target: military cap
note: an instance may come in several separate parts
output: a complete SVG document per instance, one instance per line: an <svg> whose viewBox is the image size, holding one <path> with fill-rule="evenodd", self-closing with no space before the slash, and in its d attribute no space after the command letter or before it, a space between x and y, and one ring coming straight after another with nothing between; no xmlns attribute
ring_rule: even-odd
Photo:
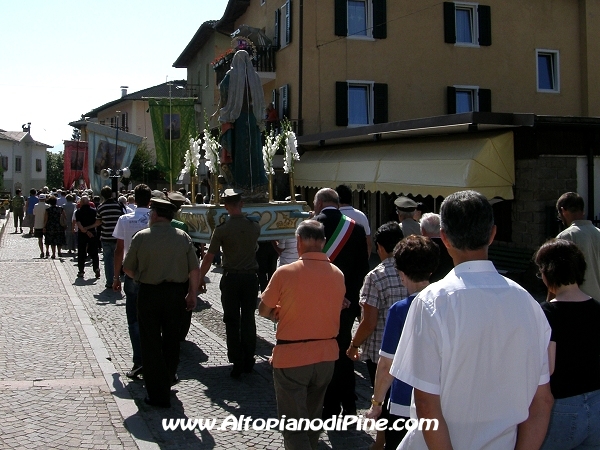
<svg viewBox="0 0 600 450"><path fill-rule="evenodd" d="M238 190L229 188L230 189L225 189L225 190L221 196L224 199L228 198L229 199L233 199L236 197L240 197L241 199L242 192Z"/></svg>
<svg viewBox="0 0 600 450"><path fill-rule="evenodd" d="M150 204L151 202L151 207L158 208L166 209L168 210L177 211L177 206L167 200L159 198L152 198Z"/></svg>
<svg viewBox="0 0 600 450"><path fill-rule="evenodd" d="M408 197L400 196L394 202L394 203L398 209L405 212L409 212L414 211L417 207L417 203Z"/></svg>

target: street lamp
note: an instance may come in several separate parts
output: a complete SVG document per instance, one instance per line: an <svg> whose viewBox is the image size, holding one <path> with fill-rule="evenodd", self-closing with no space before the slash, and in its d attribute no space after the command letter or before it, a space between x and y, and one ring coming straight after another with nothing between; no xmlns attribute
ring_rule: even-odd
<svg viewBox="0 0 600 450"><path fill-rule="evenodd" d="M106 168L101 171L101 178L106 179L111 178L111 188L116 197L118 190L118 180L121 178L129 178L131 175L130 169L126 167L122 169L116 169Z"/></svg>

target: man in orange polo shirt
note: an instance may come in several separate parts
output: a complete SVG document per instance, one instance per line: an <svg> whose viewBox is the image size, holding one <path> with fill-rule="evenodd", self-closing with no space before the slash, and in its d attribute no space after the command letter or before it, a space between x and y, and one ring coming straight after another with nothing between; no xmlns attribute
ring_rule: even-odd
<svg viewBox="0 0 600 450"><path fill-rule="evenodd" d="M296 232L299 261L277 268L262 296L259 311L260 315L279 322L276 336L277 340L272 359L274 383L279 417L316 419L321 417L324 395L333 374L334 361L338 359L339 351L336 339L340 323L340 311L344 302L345 289L343 273L331 263L322 251L325 243L324 226L315 220L308 220L301 223ZM320 430L295 431L283 430L285 448L317 448Z"/></svg>

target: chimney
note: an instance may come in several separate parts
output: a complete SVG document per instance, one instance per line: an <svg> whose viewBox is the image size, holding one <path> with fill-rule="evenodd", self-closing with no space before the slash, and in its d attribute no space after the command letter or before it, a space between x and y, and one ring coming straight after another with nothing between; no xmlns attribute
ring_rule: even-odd
<svg viewBox="0 0 600 450"><path fill-rule="evenodd" d="M124 97L128 94L127 93L128 86L122 86L120 87L121 91L121 96Z"/></svg>

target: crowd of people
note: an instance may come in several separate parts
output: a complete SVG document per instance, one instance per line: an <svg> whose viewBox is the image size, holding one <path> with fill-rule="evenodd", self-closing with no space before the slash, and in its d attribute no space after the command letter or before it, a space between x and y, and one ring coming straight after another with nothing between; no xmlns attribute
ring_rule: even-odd
<svg viewBox="0 0 600 450"><path fill-rule="evenodd" d="M188 199L185 192L154 191L143 183L117 197L108 186L96 198L91 191L31 190L27 199L18 190L12 200L16 233L24 227L38 239L41 259L76 251L80 278L90 257L95 278L101 277L98 253L103 252L105 288L125 292L127 320L132 349L133 368L125 374L132 379L143 375L149 406L170 407L170 389L178 380L179 344L186 336L199 293L206 291L205 276L222 253L221 296L232 379L252 372L255 364L257 295L258 314L277 322L276 342L271 361L279 417L315 420L357 414L354 363L364 360L373 390L368 419L386 418L389 424L422 418L437 420L437 429L399 429L393 426L378 432L371 449L551 449L600 448L600 230L585 218L583 198L570 191L559 198L555 208L566 229L542 245L534 255L539 277L547 288L547 301L540 304L523 287L499 274L487 254L496 232L492 208L486 198L474 191L460 191L445 198L438 214L424 213L422 205L403 195L395 200L397 219L383 224L372 234L364 213L352 207L351 191L345 186L317 191L310 219L301 222L293 239L269 244L269 250L281 255L276 268L259 285L257 252L261 226L244 215L242 194L227 188L221 197L230 218L216 227L205 255L191 240L185 224L177 220L177 211ZM317 449L320 430L282 430L286 449ZM372 249L382 262L369 271ZM168 260L170 264L153 264L158 260Z"/></svg>

